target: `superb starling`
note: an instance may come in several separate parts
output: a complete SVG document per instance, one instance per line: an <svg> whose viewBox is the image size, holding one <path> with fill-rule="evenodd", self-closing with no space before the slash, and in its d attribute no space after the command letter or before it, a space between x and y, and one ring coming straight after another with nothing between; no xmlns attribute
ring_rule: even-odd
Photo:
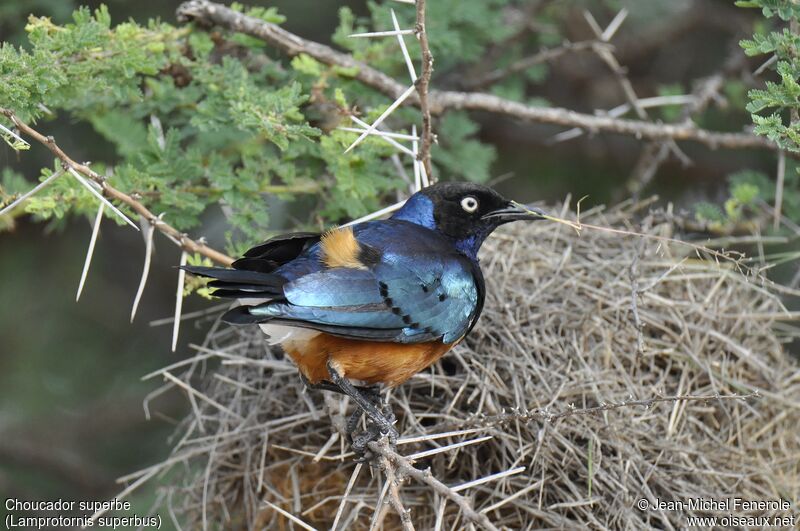
<svg viewBox="0 0 800 531"><path fill-rule="evenodd" d="M353 443L360 448L383 432L393 441L397 436L391 411L380 402L377 384L395 387L436 361L465 337L476 323L484 304L485 286L477 255L485 238L500 225L513 221L543 219L543 213L506 199L489 187L468 183L439 183L415 193L390 219L366 222L322 233L298 232L275 237L247 251L230 269L186 266L188 272L213 279L214 295L239 299L243 304L227 312L222 320L235 324L258 323L272 344L278 344L294 360L307 386L348 394L360 408L347 427L352 433L363 411L371 422L372 431ZM372 387L355 386L351 381L359 381Z"/></svg>

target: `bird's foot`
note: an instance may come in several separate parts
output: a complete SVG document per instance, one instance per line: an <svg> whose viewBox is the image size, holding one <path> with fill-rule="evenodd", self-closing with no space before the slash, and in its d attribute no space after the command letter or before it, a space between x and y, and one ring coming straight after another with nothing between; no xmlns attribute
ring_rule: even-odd
<svg viewBox="0 0 800 531"><path fill-rule="evenodd" d="M376 441L384 435L388 437L391 445L395 446L399 434L393 426L395 419L390 407L381 400L377 387L365 388L359 388L353 385L347 378L343 376L333 361L329 359L327 366L331 382L337 386L354 401L358 408L358 412L351 416L346 425L346 430L350 436L354 451L364 456L370 442ZM358 425L362 412L367 418L367 428L365 432L356 436L352 435Z"/></svg>
<svg viewBox="0 0 800 531"><path fill-rule="evenodd" d="M357 454L357 462L370 462L374 456L369 448L369 443L378 441L385 435L392 449L396 448L396 443L399 436L398 432L393 425L397 420L390 406L384 402L378 402L377 407L380 411L382 415L379 421L374 421L368 417L365 431L356 433L358 426L364 412L358 407L350 417L346 426L347 433L349 434L353 451Z"/></svg>
<svg viewBox="0 0 800 531"><path fill-rule="evenodd" d="M370 442L379 442L384 436L387 437L389 446L394 450L396 445L399 434L392 426L388 432L382 432L378 426L374 423L369 423L366 430L357 434L351 436L351 443L353 451L356 453L356 461L361 463L370 462L376 457L369 446Z"/></svg>

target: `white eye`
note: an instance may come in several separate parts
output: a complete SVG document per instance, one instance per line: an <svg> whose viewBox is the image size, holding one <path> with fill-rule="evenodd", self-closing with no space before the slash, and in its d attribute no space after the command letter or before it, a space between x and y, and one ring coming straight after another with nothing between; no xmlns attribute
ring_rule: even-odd
<svg viewBox="0 0 800 531"><path fill-rule="evenodd" d="M475 212L478 208L478 201L475 197L471 196L465 196L461 201L461 206L465 212L471 213Z"/></svg>

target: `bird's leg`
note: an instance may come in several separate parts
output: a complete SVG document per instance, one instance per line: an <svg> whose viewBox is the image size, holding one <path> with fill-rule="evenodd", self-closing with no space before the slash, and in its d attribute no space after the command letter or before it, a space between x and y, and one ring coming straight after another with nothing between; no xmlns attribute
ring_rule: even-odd
<svg viewBox="0 0 800 531"><path fill-rule="evenodd" d="M308 389L334 392L339 394L348 395L340 387L329 381L325 380L315 383L311 383L301 372L300 374L301 380ZM381 405L380 390L379 386L370 386L366 387L360 386L354 386L355 389L365 395L365 397L377 405Z"/></svg>
<svg viewBox="0 0 800 531"><path fill-rule="evenodd" d="M360 408L356 408L351 415L346 425L346 432L350 439L353 450L359 455L357 462L369 462L372 456L367 449L367 443L381 439L381 434L377 426L374 422L368 422L366 426L366 430L358 434L355 433L364 412ZM379 407L389 423L394 424L395 417L388 402L382 401L379 393L376 387L369 387L364 390L374 392L375 398L374 403Z"/></svg>
<svg viewBox="0 0 800 531"><path fill-rule="evenodd" d="M327 391L333 392L341 394L345 394L341 389L341 388L331 382L325 380L315 383L311 383L307 378L307 377L300 372L300 376L302 381L306 388L314 390L318 390Z"/></svg>
<svg viewBox="0 0 800 531"><path fill-rule="evenodd" d="M358 424L361 419L363 412L360 408L356 408L351 415L348 420L346 424L346 434L352 437L352 435L356 430L358 428Z"/></svg>
<svg viewBox="0 0 800 531"><path fill-rule="evenodd" d="M377 408L382 404L377 405L364 396L366 394L372 394L372 398L379 398L379 394L375 391L364 393L363 388L360 390L347 379L339 374L329 360L327 366L332 382L340 388L342 392L350 396L363 413L367 415L368 419L377 427L380 433L388 435L391 443L394 444L399 434L392 425L392 421ZM375 440L376 436L371 434L370 440ZM357 424L357 419L353 424L353 430ZM350 428L351 422L348 422L348 429ZM356 442L354 438L354 447Z"/></svg>

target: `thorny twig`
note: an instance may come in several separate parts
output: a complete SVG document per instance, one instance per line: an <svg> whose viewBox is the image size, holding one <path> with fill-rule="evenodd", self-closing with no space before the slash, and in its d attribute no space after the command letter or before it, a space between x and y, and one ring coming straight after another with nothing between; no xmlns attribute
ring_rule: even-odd
<svg viewBox="0 0 800 531"><path fill-rule="evenodd" d="M416 0L416 18L415 33L420 43L422 58L422 67L420 76L417 82L417 92L419 99L419 104L422 115L423 123L419 154L419 159L422 163L426 173L430 179L434 178L431 162L431 148L433 140L431 117L431 111L429 103L429 86L433 68L433 56L430 50L426 28L426 0Z"/></svg>
<svg viewBox="0 0 800 531"><path fill-rule="evenodd" d="M558 107L543 108L512 101L491 94L467 92L428 90L428 103L431 114L439 114L449 109L480 110L508 116L520 120L577 127L591 131L604 131L634 136L646 139L662 139L687 140L701 143L712 148L761 148L774 150L778 147L769 139L748 133L727 133L705 130L690 124L668 124L590 115ZM303 52L325 64L339 66L355 70L354 78L394 99L404 94L408 88L384 73L328 46L302 38L276 25L233 10L223 5L203 0L192 0L179 6L177 12L179 20L218 26L246 34L264 41L293 56ZM411 94L405 99L404 104L421 105L418 95Z"/></svg>
<svg viewBox="0 0 800 531"><path fill-rule="evenodd" d="M468 500L441 482L431 474L430 469L422 470L417 469L408 458L399 454L390 448L386 438L376 442L371 442L367 445L376 457L384 464L400 482L405 475L429 486L438 494L454 502L462 511L464 518L489 530L497 531L497 529L491 522L486 515L476 511ZM336 406L337 402L327 393L325 399L332 426L344 437L345 431L345 422ZM398 513L402 521L405 513Z"/></svg>
<svg viewBox="0 0 800 531"><path fill-rule="evenodd" d="M389 486L389 500L395 512L399 515L404 531L415 531L410 514L410 510L405 509L401 499L399 486L400 482L396 475L394 464L385 457L381 457L381 463L386 475L386 480Z"/></svg>
<svg viewBox="0 0 800 531"><path fill-rule="evenodd" d="M200 254L222 265L228 266L233 262L232 258L204 244L190 238L167 223L162 221L142 204L131 196L119 190L108 184L107 180L93 170L87 165L76 162L63 151L56 143L53 137L45 136L18 118L14 112L8 109L0 108L0 113L12 121L18 129L48 148L62 163L67 169L86 176L99 186L106 197L117 200L125 204L149 222L155 224L158 230L177 242L184 251Z"/></svg>
<svg viewBox="0 0 800 531"><path fill-rule="evenodd" d="M595 53L604 61L616 78L622 89L625 96L636 112L639 118L643 120L648 118L647 114L641 106L632 84L627 75L627 71L622 67L613 53L608 46L596 46L594 49ZM628 9L622 8L608 26L605 31L601 30L596 21L589 11L584 11L584 16L599 42L607 43L612 37L627 16Z"/></svg>
<svg viewBox="0 0 800 531"><path fill-rule="evenodd" d="M476 511L468 500L440 481L431 473L430 469L421 470L414 467L408 459L391 449L385 440L369 443L369 449L395 466L398 472L427 485L436 493L452 501L460 508L465 519L490 531L499 531L485 514Z"/></svg>

